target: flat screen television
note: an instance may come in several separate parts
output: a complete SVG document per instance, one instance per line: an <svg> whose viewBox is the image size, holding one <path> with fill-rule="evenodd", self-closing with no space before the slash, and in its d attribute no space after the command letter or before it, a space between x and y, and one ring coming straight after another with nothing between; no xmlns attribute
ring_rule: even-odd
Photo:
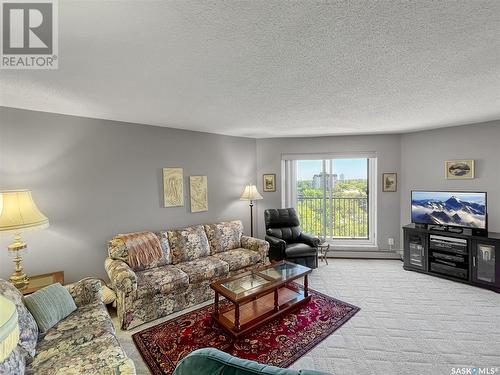
<svg viewBox="0 0 500 375"><path fill-rule="evenodd" d="M487 192L431 191L411 191L411 218L413 223L420 224L440 225L454 227L478 229L487 230Z"/></svg>

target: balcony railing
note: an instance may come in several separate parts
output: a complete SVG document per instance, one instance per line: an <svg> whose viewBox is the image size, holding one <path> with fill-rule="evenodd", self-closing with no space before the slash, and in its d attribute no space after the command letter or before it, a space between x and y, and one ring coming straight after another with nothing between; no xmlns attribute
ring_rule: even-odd
<svg viewBox="0 0 500 375"><path fill-rule="evenodd" d="M368 239L368 199L365 197L335 197L323 199L323 197L297 197L297 210L301 220L301 224L304 231L321 237L337 239Z"/></svg>

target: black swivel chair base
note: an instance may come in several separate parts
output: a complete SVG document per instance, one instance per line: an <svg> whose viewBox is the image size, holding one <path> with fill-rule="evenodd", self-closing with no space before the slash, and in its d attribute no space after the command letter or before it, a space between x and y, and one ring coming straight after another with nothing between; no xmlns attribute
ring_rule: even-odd
<svg viewBox="0 0 500 375"><path fill-rule="evenodd" d="M307 267L312 269L316 269L318 266L318 258L316 255L316 257L312 257L292 258L288 258L287 261Z"/></svg>
<svg viewBox="0 0 500 375"><path fill-rule="evenodd" d="M285 260L289 262L304 266L309 268L314 269L318 268L318 257L316 256L309 256L305 257L290 258L282 259L269 259L272 261L278 261Z"/></svg>

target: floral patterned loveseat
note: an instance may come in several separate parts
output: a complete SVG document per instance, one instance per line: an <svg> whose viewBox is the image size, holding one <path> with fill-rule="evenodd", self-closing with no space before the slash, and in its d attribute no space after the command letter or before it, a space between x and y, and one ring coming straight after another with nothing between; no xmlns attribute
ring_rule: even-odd
<svg viewBox="0 0 500 375"><path fill-rule="evenodd" d="M28 309L24 306L21 293L7 281L0 279L0 294L15 303L17 309L20 332L19 343L12 353L0 364L0 374L11 375L33 374L48 375L88 374L131 375L136 373L134 363L128 358L117 340L111 318L108 313L106 307L101 300L101 284L99 280L86 280L65 286L69 291L73 298L77 307L75 311L51 328L44 335L40 334L36 322Z"/></svg>
<svg viewBox="0 0 500 375"><path fill-rule="evenodd" d="M105 262L105 267L117 295L117 313L123 329L128 329L211 299L214 296L209 284L215 280L259 267L268 262L269 245L266 241L244 235L241 220L213 224L199 225L180 229L157 232L142 232L115 236L108 244L108 257ZM153 259L149 256L155 253L154 242L150 240L153 235L161 254ZM133 248L141 251L137 253L132 253Z"/></svg>

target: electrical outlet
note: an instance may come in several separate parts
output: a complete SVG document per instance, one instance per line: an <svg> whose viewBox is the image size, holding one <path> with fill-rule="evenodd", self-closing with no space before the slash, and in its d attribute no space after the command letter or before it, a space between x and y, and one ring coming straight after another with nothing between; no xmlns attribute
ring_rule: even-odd
<svg viewBox="0 0 500 375"><path fill-rule="evenodd" d="M394 238L388 238L388 243L390 246L394 246Z"/></svg>

